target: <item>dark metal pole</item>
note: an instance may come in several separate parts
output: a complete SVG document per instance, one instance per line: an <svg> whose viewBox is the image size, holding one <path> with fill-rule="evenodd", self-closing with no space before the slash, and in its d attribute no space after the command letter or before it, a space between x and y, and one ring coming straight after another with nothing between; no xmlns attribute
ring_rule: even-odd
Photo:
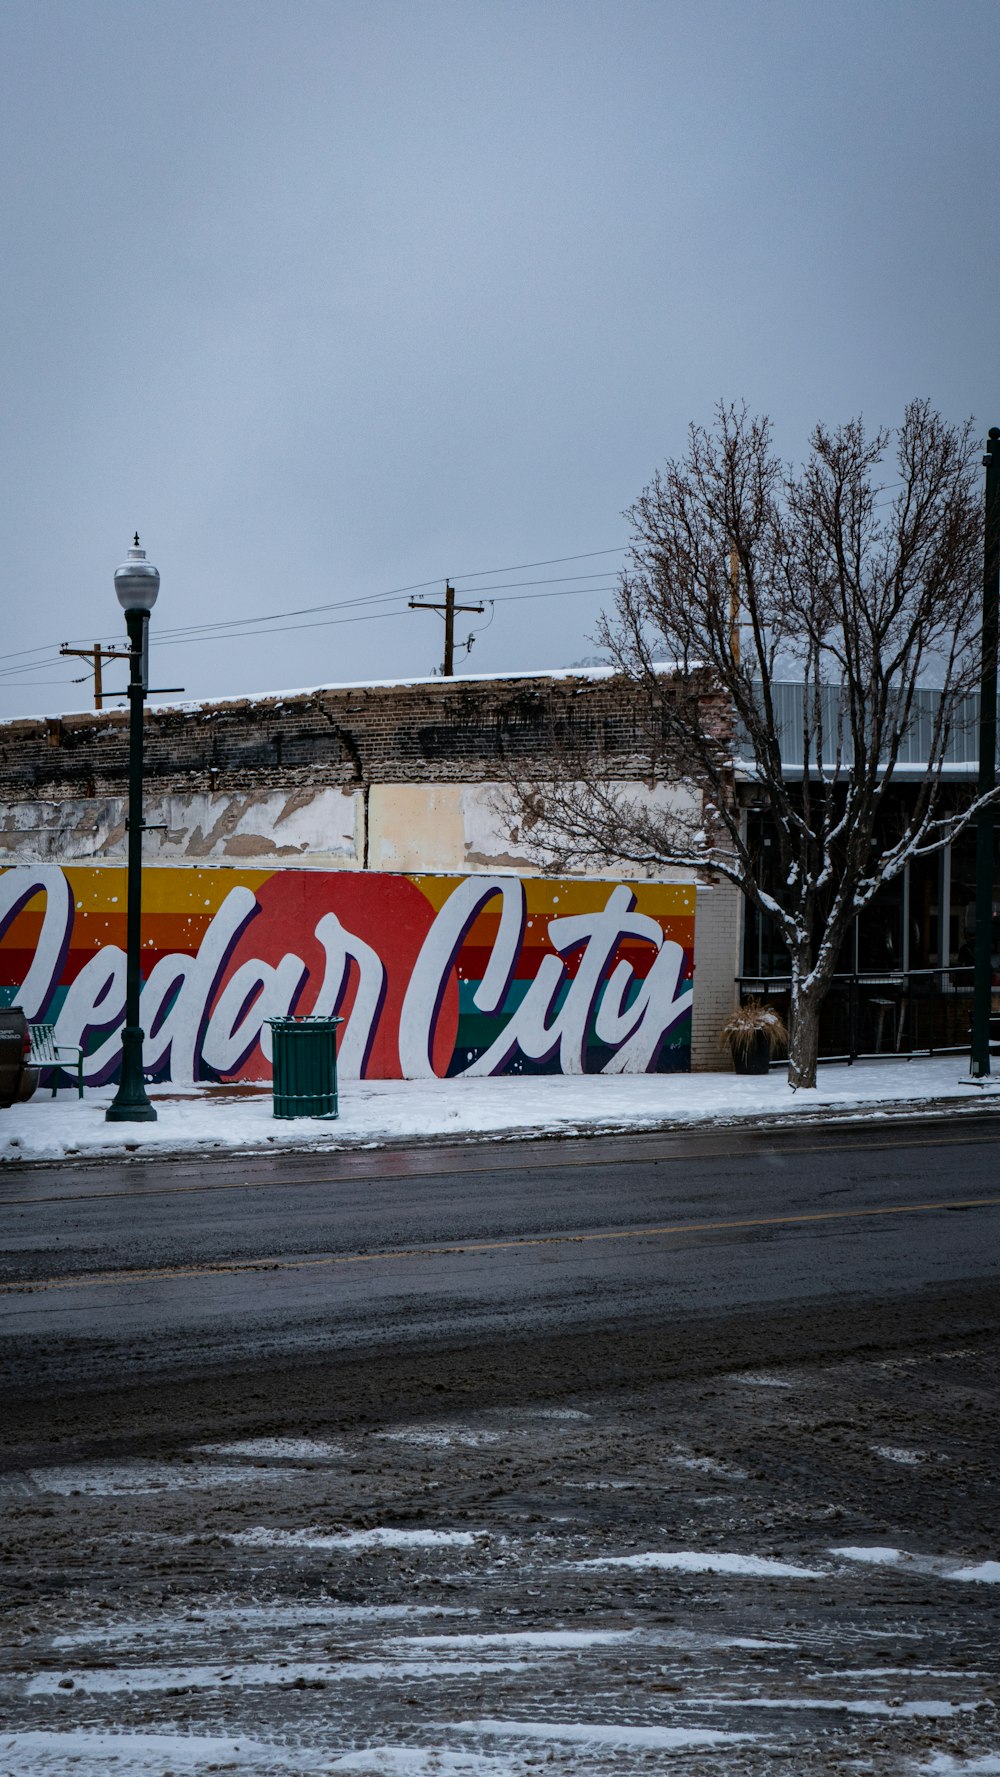
<svg viewBox="0 0 1000 1777"><path fill-rule="evenodd" d="M455 608L455 590L449 580L446 584L445 601L445 632L443 676L454 676L454 630Z"/></svg>
<svg viewBox="0 0 1000 1777"><path fill-rule="evenodd" d="M143 716L146 691L143 670L144 646L150 616L147 611L130 610L125 613L130 643L130 678L128 693L130 702L129 755L126 981L126 1012L119 1088L105 1116L108 1121L154 1121L157 1115L145 1092L142 1068L143 1031L139 1026L141 979L140 971L143 813Z"/></svg>
<svg viewBox="0 0 1000 1777"><path fill-rule="evenodd" d="M1000 427L990 428L984 460L986 472L983 615L982 619L978 793L981 798L994 790L996 781L998 614L1000 610ZM977 823L976 925L971 1064L971 1073L976 1078L990 1075L990 1027L992 1007L992 948L995 808L992 803L978 811Z"/></svg>

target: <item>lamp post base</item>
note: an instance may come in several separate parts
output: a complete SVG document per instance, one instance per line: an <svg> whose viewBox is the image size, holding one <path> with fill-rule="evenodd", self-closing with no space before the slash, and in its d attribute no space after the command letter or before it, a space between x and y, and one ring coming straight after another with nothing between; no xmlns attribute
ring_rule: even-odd
<svg viewBox="0 0 1000 1777"><path fill-rule="evenodd" d="M125 1121L148 1122L157 1121L157 1114L146 1094L142 1073L142 1049L144 1033L139 1027L127 1027L123 1033L122 1060L119 1088L114 1099L106 1112L106 1121Z"/></svg>

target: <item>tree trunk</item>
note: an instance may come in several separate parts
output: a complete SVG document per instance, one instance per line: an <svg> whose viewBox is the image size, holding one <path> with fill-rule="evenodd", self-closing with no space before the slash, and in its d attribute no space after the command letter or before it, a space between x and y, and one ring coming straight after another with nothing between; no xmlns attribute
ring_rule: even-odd
<svg viewBox="0 0 1000 1777"><path fill-rule="evenodd" d="M788 1072L788 1083L791 1089L815 1088L819 1037L819 1014L829 983L817 981L815 975L811 974L806 959L802 959L798 967L793 969L790 1014ZM808 978L808 987L803 986L803 977Z"/></svg>
<svg viewBox="0 0 1000 1777"><path fill-rule="evenodd" d="M788 1083L791 1089L815 1088L819 1031L819 1003L813 997L793 996L789 1036Z"/></svg>

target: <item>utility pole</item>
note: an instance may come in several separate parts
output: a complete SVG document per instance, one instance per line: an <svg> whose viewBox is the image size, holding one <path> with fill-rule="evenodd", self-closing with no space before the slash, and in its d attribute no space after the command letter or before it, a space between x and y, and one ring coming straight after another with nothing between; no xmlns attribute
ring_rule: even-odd
<svg viewBox="0 0 1000 1777"><path fill-rule="evenodd" d="M454 619L456 613L484 613L485 607L482 603L473 605L459 605L455 603L455 590L449 581L446 581L444 604L421 601L409 600L409 607L413 609L422 609L444 613L445 627L444 659L442 668L443 676L454 676Z"/></svg>
<svg viewBox="0 0 1000 1777"><path fill-rule="evenodd" d="M978 796L987 796L996 788L998 617L1000 613L1000 427L989 430L984 464L986 468L983 603L981 654ZM979 809L977 821L976 931L971 1062L970 1070L974 1079L990 1075L990 1028L992 1008L992 947L995 811L992 802Z"/></svg>
<svg viewBox="0 0 1000 1777"><path fill-rule="evenodd" d="M94 682L94 708L99 711L103 709L103 691L102 670L104 662L114 660L130 660L130 651L117 650L110 648L104 648L96 642L91 648L81 649L62 644L60 648L60 655L76 657L86 660L92 667Z"/></svg>

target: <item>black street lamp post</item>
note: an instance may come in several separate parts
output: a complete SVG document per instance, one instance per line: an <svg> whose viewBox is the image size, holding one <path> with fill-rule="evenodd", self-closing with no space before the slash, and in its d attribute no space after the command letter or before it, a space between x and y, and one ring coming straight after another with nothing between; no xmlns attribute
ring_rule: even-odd
<svg viewBox="0 0 1000 1777"><path fill-rule="evenodd" d="M981 650L978 796L990 796L996 784L998 622L1000 618L1000 429L992 427L987 440L985 514L984 589ZM990 1044L992 1005L992 951L995 811L991 802L981 808L977 817L977 882L971 1068L973 1079L990 1075Z"/></svg>
<svg viewBox="0 0 1000 1777"><path fill-rule="evenodd" d="M126 1008L120 1079L117 1094L105 1114L108 1121L154 1121L158 1115L147 1097L143 1080L142 1055L144 1033L139 1024L141 980L140 963L141 927L143 810L143 712L148 683L147 672L149 615L158 595L159 571L147 561L136 534L126 562L115 571L115 590L125 615L129 639L129 756L126 977Z"/></svg>

